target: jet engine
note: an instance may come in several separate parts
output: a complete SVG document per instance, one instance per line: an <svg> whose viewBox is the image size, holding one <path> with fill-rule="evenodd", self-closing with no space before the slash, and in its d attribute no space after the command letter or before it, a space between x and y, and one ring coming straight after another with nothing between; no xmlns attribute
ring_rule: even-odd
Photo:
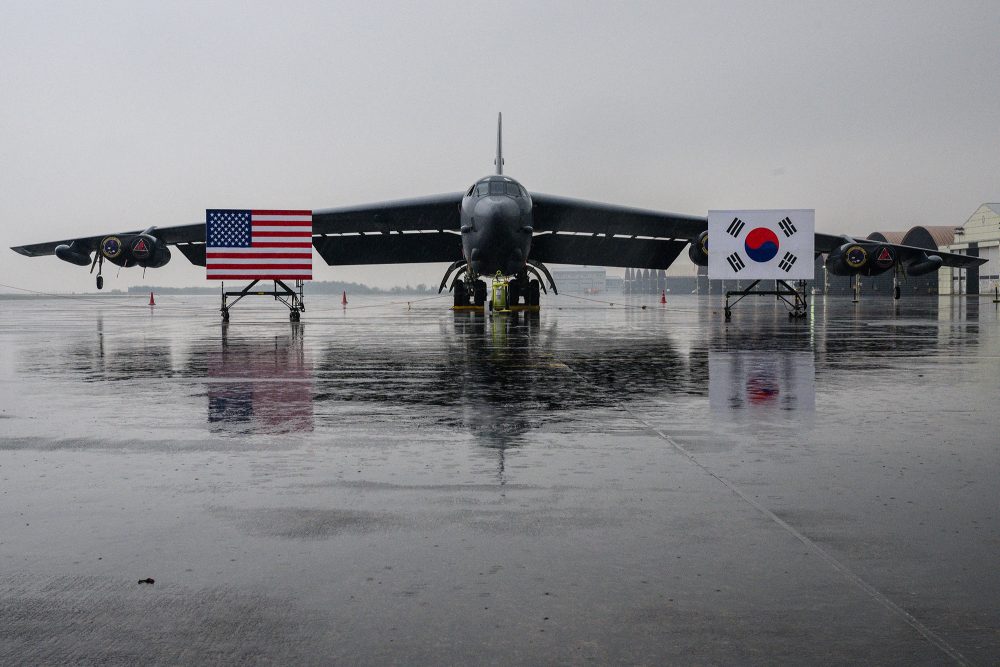
<svg viewBox="0 0 1000 667"><path fill-rule="evenodd" d="M893 267L897 260L896 253L893 247L884 244L851 242L840 246L829 253L825 263L827 269L832 275L845 276L859 275L872 276L881 274Z"/></svg>
<svg viewBox="0 0 1000 667"><path fill-rule="evenodd" d="M55 249L54 253L61 260L81 266L87 266L91 264L91 256L90 251L77 247L76 241L71 243L58 245Z"/></svg>
<svg viewBox="0 0 1000 667"><path fill-rule="evenodd" d="M689 248L689 257L693 263L699 266L708 266L708 232L703 230L695 240L690 243Z"/></svg>
<svg viewBox="0 0 1000 667"><path fill-rule="evenodd" d="M170 261L171 254L167 245L152 235L147 233L108 236L101 240L99 251L105 259L121 267L140 266L146 268L158 268Z"/></svg>
<svg viewBox="0 0 1000 667"><path fill-rule="evenodd" d="M906 265L906 273L910 276L919 276L927 274L937 270L942 266L943 262L942 257L935 255L929 255L922 253L923 254Z"/></svg>

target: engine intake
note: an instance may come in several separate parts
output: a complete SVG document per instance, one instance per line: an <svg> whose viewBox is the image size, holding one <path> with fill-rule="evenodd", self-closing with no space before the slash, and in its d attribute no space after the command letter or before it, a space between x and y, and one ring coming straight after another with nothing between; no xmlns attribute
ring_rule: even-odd
<svg viewBox="0 0 1000 667"><path fill-rule="evenodd" d="M708 266L708 232L703 230L695 240L690 243L689 248L689 257L693 263L699 266Z"/></svg>
<svg viewBox="0 0 1000 667"><path fill-rule="evenodd" d="M106 260L123 267L140 266L146 268L158 268L169 262L171 254L167 245L152 235L147 233L126 235L111 235L102 239L99 251Z"/></svg>

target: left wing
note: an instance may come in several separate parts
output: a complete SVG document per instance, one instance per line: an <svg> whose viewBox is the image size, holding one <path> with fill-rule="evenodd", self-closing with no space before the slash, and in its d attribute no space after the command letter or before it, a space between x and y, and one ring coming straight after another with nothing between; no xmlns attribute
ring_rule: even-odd
<svg viewBox="0 0 1000 667"><path fill-rule="evenodd" d="M654 211L543 194L532 192L534 235L532 242L531 257L543 262L657 269L667 269L692 239L707 229L707 218Z"/></svg>

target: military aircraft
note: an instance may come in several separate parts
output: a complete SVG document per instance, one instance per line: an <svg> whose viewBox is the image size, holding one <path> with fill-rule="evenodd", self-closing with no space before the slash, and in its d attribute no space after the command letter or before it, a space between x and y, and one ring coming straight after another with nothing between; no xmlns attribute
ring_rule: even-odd
<svg viewBox="0 0 1000 667"><path fill-rule="evenodd" d="M313 211L312 245L329 265L390 264L450 262L439 291L451 282L455 306L483 306L488 295L484 278L499 276L509 279L509 303L537 306L546 278L551 289L557 289L545 265L551 263L658 269L667 269L688 245L690 260L704 267L708 261L707 218L641 209L531 192L505 173L502 149L502 116L498 116L495 174L481 178L463 192ZM101 269L105 260L122 267L158 268L171 260L170 246L176 246L194 265L205 266L205 222L100 235L13 247L14 251L29 257L54 255L66 262L98 269L97 288L103 288ZM945 266L964 268L980 265L985 259L927 249L819 233L815 235L815 253L827 255L826 268L835 275L876 275L891 269L918 276Z"/></svg>

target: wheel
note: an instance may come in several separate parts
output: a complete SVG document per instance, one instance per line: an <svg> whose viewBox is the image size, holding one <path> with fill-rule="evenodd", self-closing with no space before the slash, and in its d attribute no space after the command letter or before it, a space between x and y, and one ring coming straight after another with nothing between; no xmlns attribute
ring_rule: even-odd
<svg viewBox="0 0 1000 667"><path fill-rule="evenodd" d="M481 280L477 280L474 284L474 304L477 306L484 306L487 299L487 287L485 281Z"/></svg>
<svg viewBox="0 0 1000 667"><path fill-rule="evenodd" d="M898 285L894 287L893 295L894 293L894 300L899 300L901 295L901 289Z"/></svg>
<svg viewBox="0 0 1000 667"><path fill-rule="evenodd" d="M454 284L454 306L458 307L467 306L468 304L468 294L465 282L459 281Z"/></svg>
<svg viewBox="0 0 1000 667"><path fill-rule="evenodd" d="M104 281L103 276L99 275L98 275L96 279L96 286L98 290L102 290L103 289Z"/></svg>
<svg viewBox="0 0 1000 667"><path fill-rule="evenodd" d="M536 280L532 280L529 284L528 296L527 301L530 306L540 306L540 283Z"/></svg>
<svg viewBox="0 0 1000 667"><path fill-rule="evenodd" d="M508 282L507 296L508 302L508 307L517 305L519 297L521 293L521 286L518 280L516 278Z"/></svg>
<svg viewBox="0 0 1000 667"><path fill-rule="evenodd" d="M291 310L289 313L290 321L295 322L301 321L300 320L300 315L298 311L296 310Z"/></svg>

